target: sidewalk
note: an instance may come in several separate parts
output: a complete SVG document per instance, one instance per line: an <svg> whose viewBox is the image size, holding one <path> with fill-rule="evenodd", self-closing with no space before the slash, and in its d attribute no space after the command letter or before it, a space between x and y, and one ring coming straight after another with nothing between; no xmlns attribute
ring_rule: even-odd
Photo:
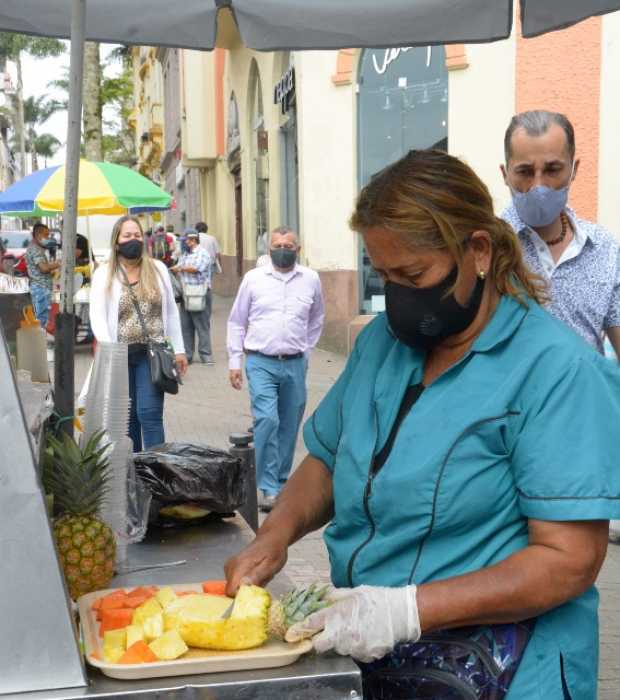
<svg viewBox="0 0 620 700"><path fill-rule="evenodd" d="M195 364L191 365L184 385L178 396L166 396L165 423L167 440L199 442L226 449L229 434L246 430L251 424L248 393L246 387L238 393L229 386L225 338L226 322L232 300L214 296L214 308L212 337L215 365L211 367ZM598 582L601 599L600 613L601 645L599 700L618 700L620 696L620 545L610 544L607 558ZM329 580L329 565L321 533L312 533L290 549L285 572L296 585ZM345 363L345 357L317 349L312 355L308 373L308 401L306 415L310 414L339 375ZM90 353L81 348L76 355L76 392L80 389L91 359ZM306 453L301 438L297 446L295 464L299 463Z"/></svg>

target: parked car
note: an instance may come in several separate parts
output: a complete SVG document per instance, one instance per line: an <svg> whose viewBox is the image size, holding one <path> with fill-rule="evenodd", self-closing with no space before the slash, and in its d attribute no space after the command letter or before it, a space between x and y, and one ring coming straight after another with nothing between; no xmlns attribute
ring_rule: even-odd
<svg viewBox="0 0 620 700"><path fill-rule="evenodd" d="M23 267L25 260L22 259L31 240L32 236L31 232L26 230L19 230L15 231L0 231L0 237L3 249L2 256L2 268L8 272Z"/></svg>

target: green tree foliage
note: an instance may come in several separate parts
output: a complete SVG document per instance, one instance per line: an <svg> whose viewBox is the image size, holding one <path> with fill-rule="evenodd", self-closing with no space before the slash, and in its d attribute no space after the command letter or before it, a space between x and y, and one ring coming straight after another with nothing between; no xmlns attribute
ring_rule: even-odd
<svg viewBox="0 0 620 700"><path fill-rule="evenodd" d="M27 139L25 113L25 105L23 97L22 56L26 54L42 59L47 57L61 55L65 50L65 43L56 39L28 36L21 34L4 32L0 32L0 60L4 65L7 60L15 63L17 71L17 83L16 102L12 124L17 140L20 157L20 168L22 176L26 174L26 143Z"/></svg>
<svg viewBox="0 0 620 700"><path fill-rule="evenodd" d="M109 52L104 68L109 67L120 61L122 70L118 75L111 77L102 72L100 98L105 117L102 124L102 131L103 159L109 161L132 167L135 163L135 156L134 137L128 123L129 117L133 108L133 73L130 53L128 47L120 46ZM47 83L49 87L63 92L68 96L56 103L62 109L66 110L68 106L68 98L69 86L68 74Z"/></svg>

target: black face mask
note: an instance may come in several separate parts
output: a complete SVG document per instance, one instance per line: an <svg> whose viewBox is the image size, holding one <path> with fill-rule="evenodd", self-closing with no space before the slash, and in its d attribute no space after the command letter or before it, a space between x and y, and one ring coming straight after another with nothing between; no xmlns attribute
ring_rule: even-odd
<svg viewBox="0 0 620 700"><path fill-rule="evenodd" d="M295 264L297 256L297 251L293 249L281 248L277 248L273 249L270 249L270 256L274 266L281 269L286 269L290 268Z"/></svg>
<svg viewBox="0 0 620 700"><path fill-rule="evenodd" d="M388 322L397 339L412 348L429 351L446 338L463 331L471 324L478 312L484 288L485 281L478 277L467 307L463 307L457 302L453 294L445 294L456 281L458 274L456 265L446 278L434 286L427 288L414 288L391 282L385 284L385 299Z"/></svg>
<svg viewBox="0 0 620 700"><path fill-rule="evenodd" d="M143 242L139 240L133 239L117 245L117 250L120 255L126 259L131 260L135 260L141 257L143 253Z"/></svg>

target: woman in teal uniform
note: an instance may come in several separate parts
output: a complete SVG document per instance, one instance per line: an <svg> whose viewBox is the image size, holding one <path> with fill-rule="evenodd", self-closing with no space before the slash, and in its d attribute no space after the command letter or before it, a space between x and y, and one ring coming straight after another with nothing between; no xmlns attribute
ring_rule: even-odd
<svg viewBox="0 0 620 700"><path fill-rule="evenodd" d="M366 698L415 698L491 700L595 700L598 662L597 592L593 585L605 556L609 518L620 518L620 471L617 464L617 432L620 421L620 376L617 368L589 348L576 334L543 311L544 289L525 269L513 231L495 215L488 190L469 167L440 151L414 151L376 176L360 195L351 225L361 233L373 264L386 282L386 310L361 332L343 373L306 424L304 434L309 453L290 480L251 546L227 563L228 591L233 594L244 576L263 585L285 564L288 545L324 524L334 586L333 605L311 616L297 633L316 632L314 648L352 655L362 666Z"/></svg>

